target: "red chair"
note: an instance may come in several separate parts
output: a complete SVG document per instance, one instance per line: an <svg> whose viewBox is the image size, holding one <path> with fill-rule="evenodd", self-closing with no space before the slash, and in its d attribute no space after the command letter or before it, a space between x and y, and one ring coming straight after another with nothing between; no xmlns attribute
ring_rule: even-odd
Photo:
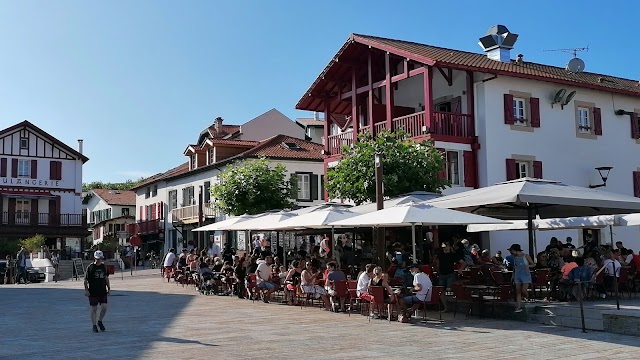
<svg viewBox="0 0 640 360"><path fill-rule="evenodd" d="M246 285L247 296L254 301L257 299L260 293L257 289L257 277L255 273L249 275L247 279L247 287Z"/></svg>
<svg viewBox="0 0 640 360"><path fill-rule="evenodd" d="M629 273L630 271L630 267L626 267L622 266L620 270L619 276L617 280L619 289L623 289L627 291L629 295L629 299L631 299L631 285Z"/></svg>
<svg viewBox="0 0 640 360"><path fill-rule="evenodd" d="M397 269L397 266L395 265L390 265L386 272L390 278L393 278L395 275L395 273Z"/></svg>
<svg viewBox="0 0 640 360"><path fill-rule="evenodd" d="M426 274L432 279L434 275L432 267L428 265L422 265L420 268L421 271Z"/></svg>
<svg viewBox="0 0 640 360"><path fill-rule="evenodd" d="M536 289L540 289L544 288L549 289L550 283L549 285L550 269L538 269L535 273L535 279L530 287L533 293L534 300L536 297Z"/></svg>
<svg viewBox="0 0 640 360"><path fill-rule="evenodd" d="M426 296L425 299L420 305L423 309L423 320L427 320L427 306L432 305L438 305L439 321L442 321L441 300L442 295L446 289L442 286L435 286L428 290L431 295L429 300L426 299L429 298L429 295Z"/></svg>
<svg viewBox="0 0 640 360"><path fill-rule="evenodd" d="M348 299L350 298L350 294L347 282L346 280L340 280L334 282L334 287L335 295L334 297L341 303L340 299Z"/></svg>
<svg viewBox="0 0 640 360"><path fill-rule="evenodd" d="M385 306L384 299L384 292L387 290L381 286L369 286L369 292L372 296L372 300L370 304L371 308L370 309L370 313L368 317L369 321L371 320L371 313L373 312L374 308L378 310L379 313L381 313ZM388 317L391 318L391 312L389 312Z"/></svg>
<svg viewBox="0 0 640 360"><path fill-rule="evenodd" d="M463 283L457 282L452 285L452 289L454 297L455 302L454 303L454 319L457 313L458 302L469 303L469 308L468 312L466 316L467 318L471 316L472 312L472 297L466 290Z"/></svg>
<svg viewBox="0 0 640 360"><path fill-rule="evenodd" d="M346 282L348 290L349 296L349 316L350 316L353 310L355 305L360 305L361 315L363 309L361 300L357 295L357 281L353 280L350 280Z"/></svg>

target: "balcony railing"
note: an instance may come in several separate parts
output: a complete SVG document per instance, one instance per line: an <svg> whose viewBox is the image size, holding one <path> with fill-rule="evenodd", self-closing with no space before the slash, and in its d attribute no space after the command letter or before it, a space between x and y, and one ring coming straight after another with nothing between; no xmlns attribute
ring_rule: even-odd
<svg viewBox="0 0 640 360"><path fill-rule="evenodd" d="M425 122L425 112L420 112L392 119L392 131L398 129L402 129L411 137L417 137L424 136L428 134L462 138L469 138L474 136L473 120L473 116L468 114L441 112L436 111L432 112L432 123L429 129ZM351 145L353 142L353 132L350 130L337 135L329 136L329 155L337 155L342 153L341 148L346 145ZM374 129L376 134L386 129L386 122L379 122L374 125ZM359 128L359 133L365 133L369 132L370 126L366 126Z"/></svg>
<svg viewBox="0 0 640 360"><path fill-rule="evenodd" d="M192 205L188 206L174 209L171 212L171 218L173 222L178 222L191 220L198 219L199 209L199 205ZM205 203L202 207L204 217L215 217L216 213L215 208L212 207L210 203Z"/></svg>
<svg viewBox="0 0 640 360"><path fill-rule="evenodd" d="M152 234L161 232L163 228L163 221L157 219L155 220L150 220L142 221L132 224L128 224L126 227L127 231L132 235L137 234Z"/></svg>
<svg viewBox="0 0 640 360"><path fill-rule="evenodd" d="M87 227L86 215L80 214L57 214L41 213L21 212L17 211L15 212L3 212L0 221L0 225L38 226L58 226L71 227L75 226L82 227Z"/></svg>

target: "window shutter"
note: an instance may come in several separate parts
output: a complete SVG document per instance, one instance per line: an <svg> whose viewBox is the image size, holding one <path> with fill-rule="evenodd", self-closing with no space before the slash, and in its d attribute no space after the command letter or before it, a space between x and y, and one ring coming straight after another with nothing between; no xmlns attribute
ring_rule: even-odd
<svg viewBox="0 0 640 360"><path fill-rule="evenodd" d="M14 198L9 198L8 201L8 224L12 226L15 222L16 203L16 199Z"/></svg>
<svg viewBox="0 0 640 360"><path fill-rule="evenodd" d="M150 220L156 220L156 210L157 206L156 204L152 204L151 207L150 216Z"/></svg>
<svg viewBox="0 0 640 360"><path fill-rule="evenodd" d="M318 200L319 198L318 185L319 187L318 180L318 175L314 174L310 174L310 180L311 200Z"/></svg>
<svg viewBox="0 0 640 360"><path fill-rule="evenodd" d="M157 219L161 219L162 203L160 202L158 202L156 206L157 206L156 211L156 217Z"/></svg>
<svg viewBox="0 0 640 360"><path fill-rule="evenodd" d="M601 113L601 109L594 106L593 111L593 122L594 134L597 135L602 135L602 126Z"/></svg>
<svg viewBox="0 0 640 360"><path fill-rule="evenodd" d="M325 193L324 175L320 175L320 196L322 197L321 199L326 202L327 200Z"/></svg>
<svg viewBox="0 0 640 360"><path fill-rule="evenodd" d="M62 180L62 165L63 165L62 161L57 161L57 170L56 175L57 173L57 179L55 180Z"/></svg>
<svg viewBox="0 0 640 360"><path fill-rule="evenodd" d="M7 158L1 158L0 161L0 177L7 177Z"/></svg>
<svg viewBox="0 0 640 360"><path fill-rule="evenodd" d="M443 168L438 171L437 175L437 179L440 180L445 180L447 179L446 168L446 150L441 148L437 148L437 149L440 153L444 161Z"/></svg>
<svg viewBox="0 0 640 360"><path fill-rule="evenodd" d="M50 161L50 174L49 179L52 180L57 180L57 168L56 161Z"/></svg>
<svg viewBox="0 0 640 360"><path fill-rule="evenodd" d="M530 113L531 119L530 121L531 127L538 128L540 127L540 109L539 98L533 98L533 97L529 99Z"/></svg>
<svg viewBox="0 0 640 360"><path fill-rule="evenodd" d="M143 206L140 206L139 209L139 221L142 221L143 219Z"/></svg>
<svg viewBox="0 0 640 360"><path fill-rule="evenodd" d="M298 189L297 174L295 173L290 173L290 184L292 184L292 191L291 198L294 199L299 200L298 197Z"/></svg>
<svg viewBox="0 0 640 360"><path fill-rule="evenodd" d="M507 181L514 180L516 179L516 160L514 159L506 159L506 173Z"/></svg>
<svg viewBox="0 0 640 360"><path fill-rule="evenodd" d="M515 122L513 107L513 96L509 94L504 94L504 120L505 124L513 125Z"/></svg>
<svg viewBox="0 0 640 360"><path fill-rule="evenodd" d="M534 161L533 164L533 172L534 178L541 179L543 178L542 169L542 162L540 161Z"/></svg>
<svg viewBox="0 0 640 360"><path fill-rule="evenodd" d="M632 138L635 139L640 139L640 125L638 121L638 114L633 112L630 116L631 120L631 130Z"/></svg>
<svg viewBox="0 0 640 360"><path fill-rule="evenodd" d="M31 170L30 168L31 173L31 177L32 179L36 179L37 177L37 160L31 160Z"/></svg>
<svg viewBox="0 0 640 360"><path fill-rule="evenodd" d="M32 199L31 204L31 211L30 209L31 215L31 224L34 225L38 225L38 214L39 210L38 207L38 203L39 203L37 199Z"/></svg>
<svg viewBox="0 0 640 360"><path fill-rule="evenodd" d="M463 151L464 171L464 185L467 187L478 188L477 182L476 171L476 162L475 155L473 151Z"/></svg>
<svg viewBox="0 0 640 360"><path fill-rule="evenodd" d="M640 171L634 171L633 173L633 177L634 195L636 197L640 197Z"/></svg>
<svg viewBox="0 0 640 360"><path fill-rule="evenodd" d="M12 159L11 177L16 178L18 177L18 159Z"/></svg>

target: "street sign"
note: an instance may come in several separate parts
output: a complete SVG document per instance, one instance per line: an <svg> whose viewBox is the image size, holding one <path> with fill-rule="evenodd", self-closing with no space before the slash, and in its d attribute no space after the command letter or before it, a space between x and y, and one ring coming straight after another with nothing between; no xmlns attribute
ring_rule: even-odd
<svg viewBox="0 0 640 360"><path fill-rule="evenodd" d="M130 235L131 234L127 231L118 231L117 233L117 237L121 239L125 239L129 237Z"/></svg>

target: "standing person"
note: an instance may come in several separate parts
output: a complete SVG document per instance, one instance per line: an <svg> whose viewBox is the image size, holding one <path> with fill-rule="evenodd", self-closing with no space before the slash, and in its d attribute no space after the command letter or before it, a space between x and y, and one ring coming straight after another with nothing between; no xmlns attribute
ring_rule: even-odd
<svg viewBox="0 0 640 360"><path fill-rule="evenodd" d="M228 262L234 262L235 251L233 249L230 241L227 241L223 250L222 255L223 261Z"/></svg>
<svg viewBox="0 0 640 360"><path fill-rule="evenodd" d="M163 263L163 270L164 268L163 274L166 275L167 281L168 282L170 281L173 270L175 265L176 260L175 249L170 247L169 251L165 257Z"/></svg>
<svg viewBox="0 0 640 360"><path fill-rule="evenodd" d="M94 252L94 263L90 264L86 271L84 284L85 290L85 296L88 296L91 309L90 308L90 313L93 326L93 331L97 333L99 327L101 332L106 330L102 322L107 310L107 297L110 292L110 286L107 269L103 262L104 256L102 251L98 250ZM97 304L101 304L100 312L98 317L97 310Z"/></svg>
<svg viewBox="0 0 640 360"><path fill-rule="evenodd" d="M51 261L54 268L54 281L57 282L58 278L59 258L58 253L59 252L55 251L51 254Z"/></svg>
<svg viewBox="0 0 640 360"><path fill-rule="evenodd" d="M331 249L331 245L329 237L325 234L322 236L324 236L321 242L320 241L320 246L319 253L321 257L325 257L328 258L330 257Z"/></svg>
<svg viewBox="0 0 640 360"><path fill-rule="evenodd" d="M514 244L508 249L515 260L513 262L514 272L513 277L516 288L517 307L515 311L517 313L524 311L521 306L523 296L526 299L528 295L528 288L532 281L530 270L536 265L528 254L523 253L521 246L518 244Z"/></svg>
<svg viewBox="0 0 640 360"><path fill-rule="evenodd" d="M6 267L4 279L4 283L5 285L12 284L15 278L15 261L13 260L12 259L10 255L6 255Z"/></svg>
<svg viewBox="0 0 640 360"><path fill-rule="evenodd" d="M22 245L16 256L16 273L15 284L19 284L21 278L24 279L24 283L27 284L28 280L26 268L27 252Z"/></svg>

